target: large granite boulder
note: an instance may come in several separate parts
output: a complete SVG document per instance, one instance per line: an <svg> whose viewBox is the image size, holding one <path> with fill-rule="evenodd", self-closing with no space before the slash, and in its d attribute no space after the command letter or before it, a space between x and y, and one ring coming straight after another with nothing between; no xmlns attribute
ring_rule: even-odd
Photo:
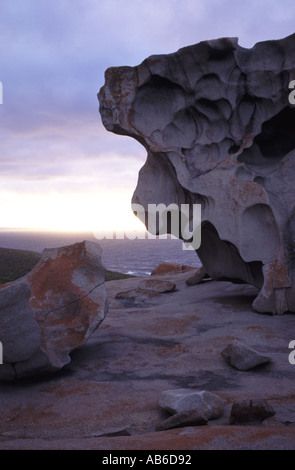
<svg viewBox="0 0 295 470"><path fill-rule="evenodd" d="M85 241L70 246L44 250L38 264L24 277L11 283L0 286L0 339L3 346L3 363L0 367L0 380L9 380L57 370L70 362L70 353L75 349L82 346L99 325L106 315L108 306L105 285L104 267L101 262L101 248L97 243Z"/></svg>
<svg viewBox="0 0 295 470"><path fill-rule="evenodd" d="M98 95L103 124L108 131L133 137L147 149L147 160L139 175L138 183L132 202L141 205L148 214L150 204L176 204L180 210L182 204L201 204L202 214L201 246L196 250L208 275L215 280L226 280L254 285L260 290L253 304L255 311L278 314L295 310L294 266L295 234L295 164L295 110L292 104L292 81L295 77L295 34L284 39L261 42L250 49L242 48L234 37L206 41L184 48L173 54L151 56L135 67L108 68L105 75L105 83Z"/></svg>

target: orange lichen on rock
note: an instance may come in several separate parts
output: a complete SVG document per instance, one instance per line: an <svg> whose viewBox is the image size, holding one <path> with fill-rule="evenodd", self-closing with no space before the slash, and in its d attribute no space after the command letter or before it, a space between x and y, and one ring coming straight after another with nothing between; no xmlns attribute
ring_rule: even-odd
<svg viewBox="0 0 295 470"><path fill-rule="evenodd" d="M5 368L0 370L0 379L7 380L11 378L31 375L39 372L58 369L70 362L70 352L83 345L105 317L107 310L107 299L104 281L104 268L101 262L101 249L97 243L86 241L69 246L44 250L40 261L24 278L9 284L0 291L0 300L10 319L10 324L15 325L15 329L9 328L4 325L1 329L2 339L6 353L5 362ZM24 322L30 323L31 336L27 336L27 341L31 341L30 353L16 355L19 342L20 329L25 330ZM11 307L11 296L17 288L21 293L14 295L14 305ZM6 346L9 342L14 344L14 351L10 353ZM19 319L20 310L26 311L26 317ZM23 299L25 290L27 292L25 305Z"/></svg>

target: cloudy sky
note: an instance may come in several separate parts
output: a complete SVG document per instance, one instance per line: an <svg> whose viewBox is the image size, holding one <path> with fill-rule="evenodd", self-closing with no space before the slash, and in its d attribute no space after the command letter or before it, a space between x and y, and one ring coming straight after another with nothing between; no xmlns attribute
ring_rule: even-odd
<svg viewBox="0 0 295 470"><path fill-rule="evenodd" d="M136 228L139 223L131 212L130 201L136 184L138 172L145 160L145 151L138 143L129 138L108 133L102 125L98 109L97 93L104 82L104 70L110 66L136 65L152 54L173 52L184 46L223 36L238 37L241 47L252 47L258 40L279 39L295 32L295 0L54 0L0 0L0 78L3 88L3 102L0 106L0 227L31 227L66 230L91 230Z"/></svg>

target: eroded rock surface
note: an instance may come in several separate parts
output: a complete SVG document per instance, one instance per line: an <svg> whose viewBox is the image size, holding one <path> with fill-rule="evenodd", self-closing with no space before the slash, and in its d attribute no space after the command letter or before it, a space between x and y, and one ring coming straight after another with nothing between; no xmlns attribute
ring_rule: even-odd
<svg viewBox="0 0 295 470"><path fill-rule="evenodd" d="M252 305L256 311L278 314L295 310L294 264L295 214L294 164L295 148L295 110L289 102L289 82L295 78L295 34L284 39L261 42L250 49L242 48L234 37L207 41L184 48L173 54L151 56L135 67L110 68L106 72L106 81L99 94L101 116L106 129L115 133L130 136L139 141L147 150L147 160L140 172L133 202L142 205L147 213L149 204L196 204L202 205L202 242L197 252L208 275L215 280L227 280L252 284L260 290Z"/></svg>
<svg viewBox="0 0 295 470"><path fill-rule="evenodd" d="M75 349L83 345L105 317L107 310L107 299L104 281L104 268L101 263L101 249L97 243L86 241L69 246L44 250L41 259L34 269L24 277L14 282L0 286L0 339L3 345L4 364L0 368L0 380L7 380L34 375L44 372L58 370L70 361L70 353Z"/></svg>

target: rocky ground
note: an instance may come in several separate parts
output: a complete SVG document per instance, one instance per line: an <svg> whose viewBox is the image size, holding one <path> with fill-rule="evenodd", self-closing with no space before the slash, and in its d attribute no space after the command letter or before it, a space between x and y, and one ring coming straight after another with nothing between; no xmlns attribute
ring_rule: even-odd
<svg viewBox="0 0 295 470"><path fill-rule="evenodd" d="M253 287L224 282L206 281L196 286L187 286L186 281L193 273L189 271L151 276L144 279L174 282L176 286L174 290L156 295L140 277L108 282L109 311L104 321L83 347L71 354L72 362L58 373L41 378L1 384L0 421L0 449L78 449L131 450L256 449L295 449L295 366L289 363L289 342L295 338L295 314L273 316L255 313L250 306L257 292ZM158 404L162 391L184 388L212 392L224 400L223 415L201 426L189 426L157 432L167 415ZM220 353L235 340L239 340L269 358L269 362L245 371L239 370L230 365ZM275 412L274 416L258 421L229 424L232 405L239 400L265 399Z"/></svg>

